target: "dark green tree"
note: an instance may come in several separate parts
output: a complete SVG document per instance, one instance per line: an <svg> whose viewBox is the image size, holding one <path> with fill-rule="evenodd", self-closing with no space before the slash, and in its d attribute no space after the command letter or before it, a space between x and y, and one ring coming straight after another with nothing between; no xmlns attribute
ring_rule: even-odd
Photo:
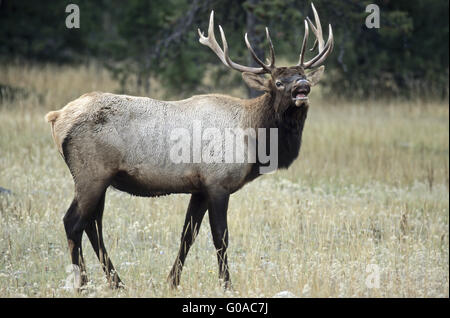
<svg viewBox="0 0 450 318"><path fill-rule="evenodd" d="M51 1L1 0L0 5L0 60L4 63L23 61L34 62L79 63L96 60L107 66L122 85L124 91L133 78L139 90L149 92L149 78L157 78L168 90L177 95L189 95L196 91L206 91L201 86L205 70L214 70L212 76L218 86L241 84L239 73L226 71L213 53L198 43L197 26L206 32L210 10L215 9L216 24L224 26L232 59L241 64L254 65L245 45L243 37L246 31L258 56L264 60L267 49L264 27L269 26L277 57L296 64L304 31L303 21L306 16L312 16L310 1L288 0L132 0L128 1L112 0L55 0ZM335 49L326 62L327 72L323 84L326 92L339 96L361 98L395 96L448 98L449 53L448 49L449 25L447 0L378 0L374 1L344 0L314 0L323 24L332 23L335 37ZM65 25L65 8L70 3L78 4L81 14L81 29L67 29ZM380 29L370 29L365 26L366 5L376 3L380 9ZM224 74L232 74L233 81L224 81ZM251 97L259 93L249 91ZM309 48L314 43L310 38Z"/></svg>

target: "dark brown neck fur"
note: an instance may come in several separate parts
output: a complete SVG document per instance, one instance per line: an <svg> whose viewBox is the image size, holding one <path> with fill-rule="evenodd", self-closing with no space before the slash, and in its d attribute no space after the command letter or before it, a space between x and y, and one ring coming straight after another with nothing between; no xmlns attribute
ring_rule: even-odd
<svg viewBox="0 0 450 318"><path fill-rule="evenodd" d="M250 127L256 128L278 128L278 168L288 168L299 155L301 144L302 133L308 110L308 106L297 107L293 104L288 107L283 113L276 113L274 105L274 99L269 92L259 97L247 101L247 105L250 116ZM253 167L251 174L249 176L249 181L259 176L259 168L262 164L258 162ZM269 131L266 132L267 140L266 147L270 146L270 136ZM283 110L283 107L278 108Z"/></svg>

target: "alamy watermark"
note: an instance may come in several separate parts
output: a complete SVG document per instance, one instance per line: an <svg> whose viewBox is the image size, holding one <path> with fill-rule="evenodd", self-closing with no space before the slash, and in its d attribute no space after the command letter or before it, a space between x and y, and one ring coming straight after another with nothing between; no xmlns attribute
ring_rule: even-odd
<svg viewBox="0 0 450 318"><path fill-rule="evenodd" d="M80 10L78 5L71 3L66 6L65 12L70 14L66 15L65 24L68 29L80 28ZM370 29L375 28L380 28L380 9L378 5L374 4L370 4L365 7L365 12L370 14L365 18L365 23L366 27Z"/></svg>
<svg viewBox="0 0 450 318"><path fill-rule="evenodd" d="M380 10L378 5L374 4L368 4L365 11L370 14L366 17L365 22L366 27L370 29L375 28L380 28Z"/></svg>
<svg viewBox="0 0 450 318"><path fill-rule="evenodd" d="M76 289L81 287L81 273L80 268L78 265L74 264L69 264L71 265L67 265L65 270L68 275L64 281L64 284L63 288L67 290L69 290Z"/></svg>
<svg viewBox="0 0 450 318"><path fill-rule="evenodd" d="M365 284L367 288L372 289L376 288L376 289L380 288L380 269L378 265L376 264L368 264L366 267L366 273L369 273L366 277Z"/></svg>
<svg viewBox="0 0 450 318"><path fill-rule="evenodd" d="M74 28L79 29L80 27L80 10L78 5L76 4L68 4L65 9L65 13L70 13L66 16L65 23L65 24L68 29L72 29Z"/></svg>
<svg viewBox="0 0 450 318"><path fill-rule="evenodd" d="M222 129L211 127L203 128L200 120L193 120L192 129L184 128L178 128L172 129L169 140L173 143L170 149L170 160L174 163L230 163L260 163L260 173L265 174L273 172L278 168L278 128L257 128L259 129L248 128L244 129L239 127Z"/></svg>

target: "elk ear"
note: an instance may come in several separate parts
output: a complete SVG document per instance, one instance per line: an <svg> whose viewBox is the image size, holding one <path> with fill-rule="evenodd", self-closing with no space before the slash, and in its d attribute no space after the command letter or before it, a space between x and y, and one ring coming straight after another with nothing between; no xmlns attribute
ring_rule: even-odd
<svg viewBox="0 0 450 318"><path fill-rule="evenodd" d="M242 75L244 81L249 87L259 91L268 91L270 90L264 77L248 72L243 72Z"/></svg>
<svg viewBox="0 0 450 318"><path fill-rule="evenodd" d="M322 75L323 75L325 67L323 65L318 68L319 69L314 70L307 74L306 75L307 79L311 84L311 86L313 86L317 84L320 80Z"/></svg>

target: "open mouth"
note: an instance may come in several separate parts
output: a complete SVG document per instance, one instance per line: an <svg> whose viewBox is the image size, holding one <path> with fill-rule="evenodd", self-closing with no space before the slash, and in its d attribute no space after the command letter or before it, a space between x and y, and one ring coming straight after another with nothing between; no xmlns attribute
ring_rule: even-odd
<svg viewBox="0 0 450 318"><path fill-rule="evenodd" d="M309 89L307 88L301 87L296 89L295 89L292 94L292 99L295 103L296 106L300 106L307 103L308 99Z"/></svg>

